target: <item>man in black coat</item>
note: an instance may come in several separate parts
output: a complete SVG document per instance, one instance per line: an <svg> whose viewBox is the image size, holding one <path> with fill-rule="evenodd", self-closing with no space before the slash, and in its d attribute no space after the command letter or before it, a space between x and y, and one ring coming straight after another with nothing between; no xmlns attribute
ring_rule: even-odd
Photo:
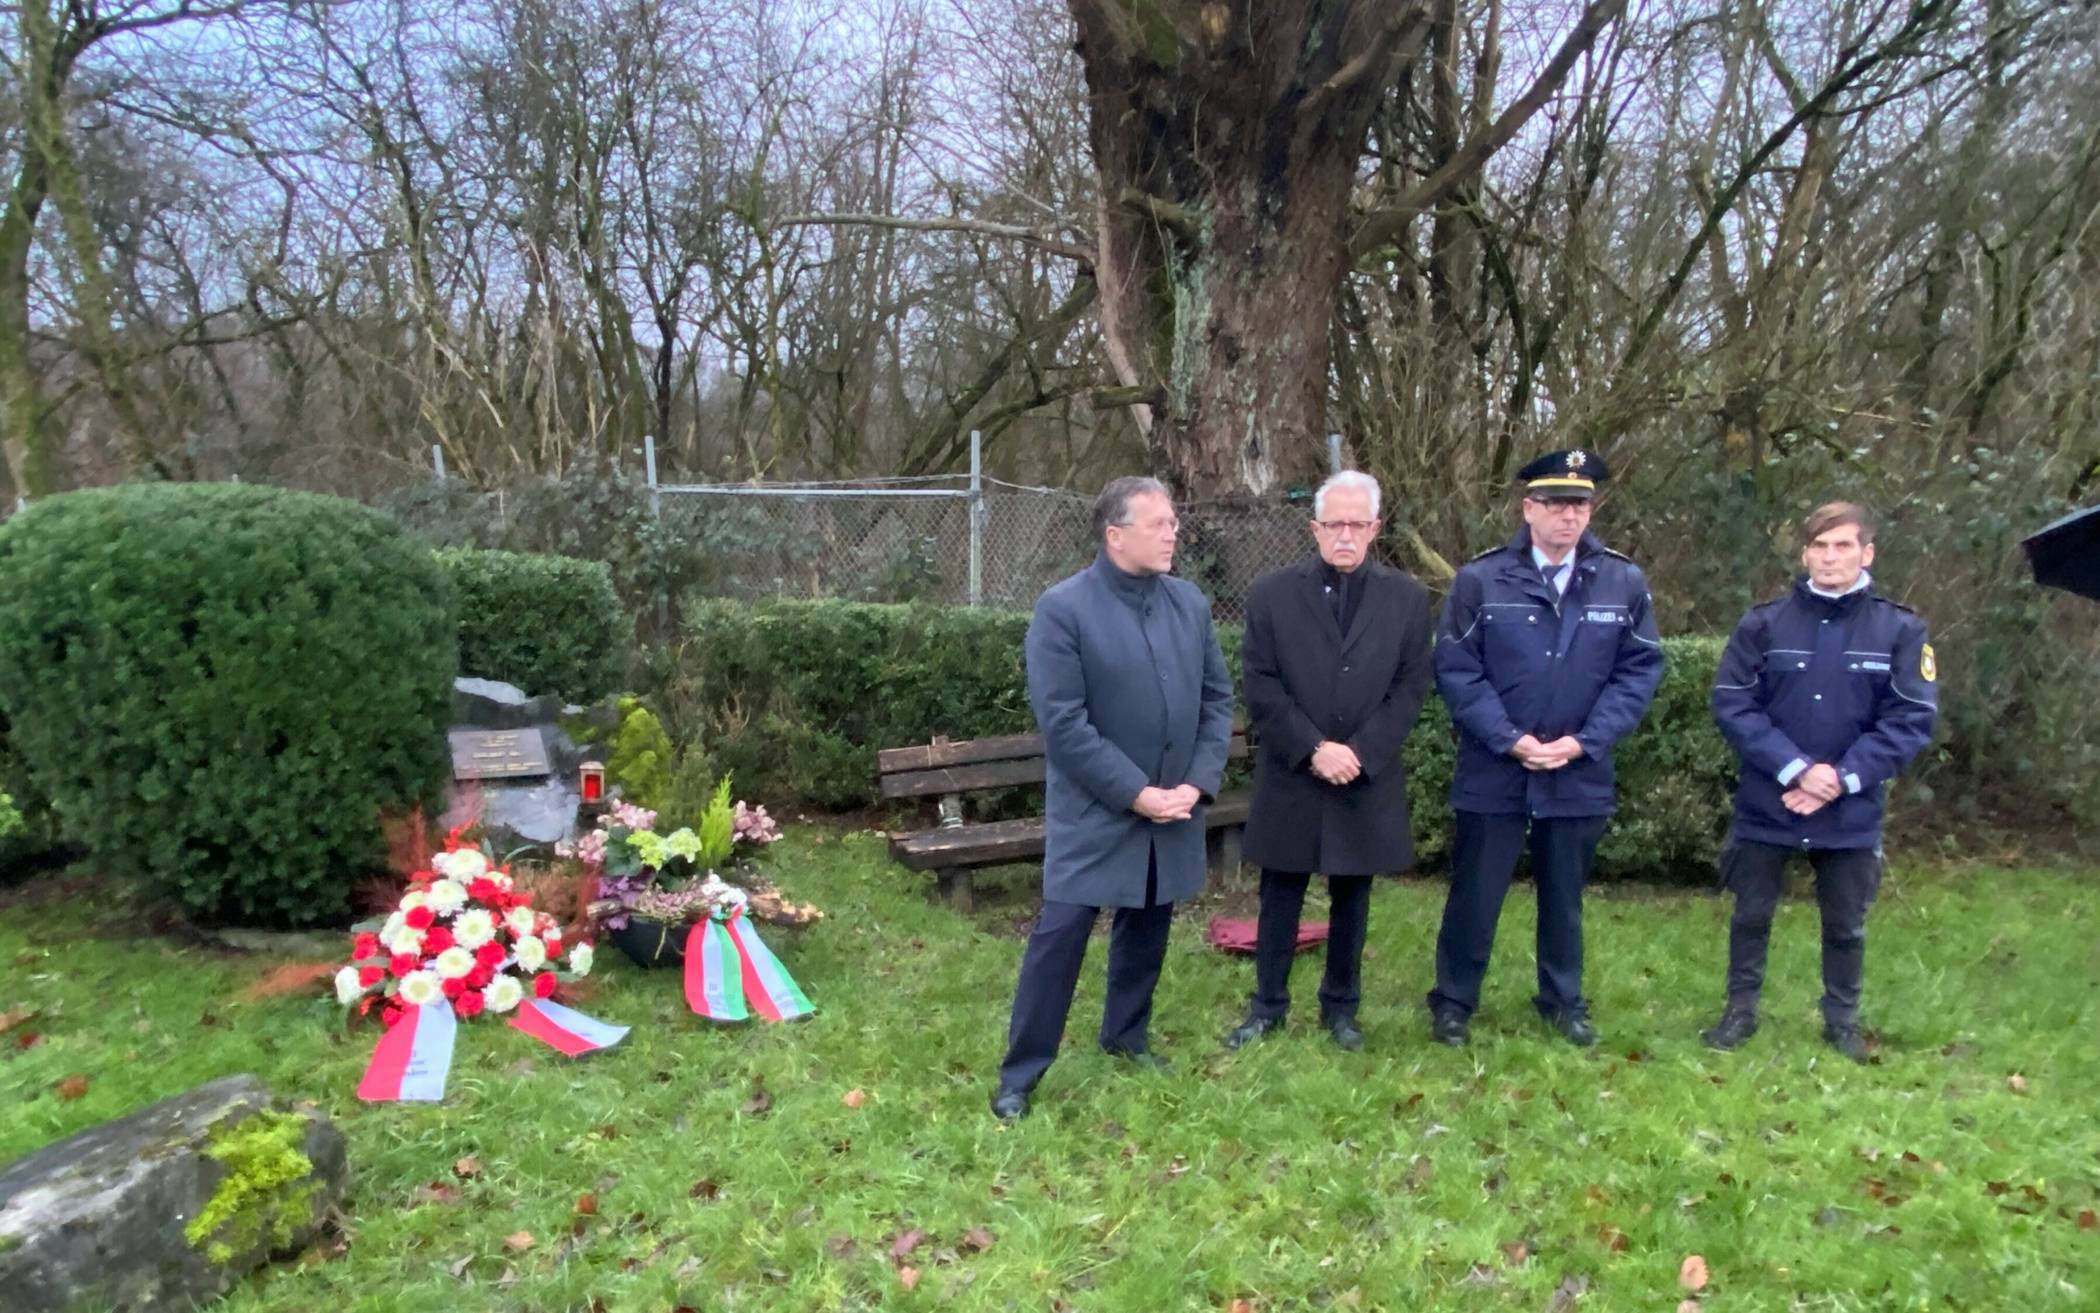
<svg viewBox="0 0 2100 1313"><path fill-rule="evenodd" d="M1332 905L1324 978L1319 993L1322 1021L1339 1047L1354 1051L1363 1045L1356 1017L1372 876L1406 870L1412 856L1406 781L1399 753L1421 710L1431 673L1432 637L1427 591L1407 574L1367 559L1379 526L1379 486L1370 476L1354 471L1334 475L1316 492L1312 524L1317 558L1262 576L1249 594L1242 652L1247 706L1260 749L1243 853L1262 868L1255 988L1246 1017L1223 1041L1234 1050L1282 1024L1288 1008L1288 983L1304 896L1312 873L1328 875Z"/></svg>

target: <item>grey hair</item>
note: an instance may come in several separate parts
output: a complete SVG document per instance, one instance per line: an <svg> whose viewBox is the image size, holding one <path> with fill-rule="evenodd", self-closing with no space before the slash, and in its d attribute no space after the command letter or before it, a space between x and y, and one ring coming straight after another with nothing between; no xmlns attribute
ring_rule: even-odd
<svg viewBox="0 0 2100 1313"><path fill-rule="evenodd" d="M1381 503L1381 491L1376 479L1362 471L1346 470L1332 475L1321 484L1315 493L1313 501L1313 518L1318 519L1324 518L1326 498L1329 492L1335 490L1354 490L1368 495L1371 519L1378 519Z"/></svg>
<svg viewBox="0 0 2100 1313"><path fill-rule="evenodd" d="M1152 494L1171 499L1169 489L1159 479L1142 476L1124 476L1112 480L1101 492L1094 505L1092 517L1094 533L1097 541L1104 541L1106 528L1129 525L1130 503L1138 495Z"/></svg>

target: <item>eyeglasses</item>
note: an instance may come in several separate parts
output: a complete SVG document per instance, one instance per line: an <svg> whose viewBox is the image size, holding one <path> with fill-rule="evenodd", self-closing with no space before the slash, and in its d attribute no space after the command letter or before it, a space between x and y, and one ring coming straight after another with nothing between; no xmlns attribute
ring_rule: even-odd
<svg viewBox="0 0 2100 1313"><path fill-rule="evenodd" d="M1127 530L1136 529L1150 534L1159 535L1177 533L1180 526L1178 519L1170 517L1140 523L1132 521L1110 526Z"/></svg>
<svg viewBox="0 0 2100 1313"><path fill-rule="evenodd" d="M1529 498L1528 499L1551 513L1576 512L1587 514L1592 508L1592 503L1589 499Z"/></svg>
<svg viewBox="0 0 2100 1313"><path fill-rule="evenodd" d="M1340 534L1346 532L1361 536L1369 534L1378 524L1378 520L1315 520L1314 525L1330 533Z"/></svg>

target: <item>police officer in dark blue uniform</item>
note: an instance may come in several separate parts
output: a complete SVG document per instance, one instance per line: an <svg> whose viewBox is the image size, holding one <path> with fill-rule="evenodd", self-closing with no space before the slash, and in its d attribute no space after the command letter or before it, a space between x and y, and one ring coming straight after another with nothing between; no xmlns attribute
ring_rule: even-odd
<svg viewBox="0 0 2100 1313"><path fill-rule="evenodd" d="M1642 719L1662 676L1663 660L1643 571L1588 532L1594 492L1609 472L1595 452L1572 450L1545 455L1519 471L1524 526L1508 544L1485 553L1460 568L1442 613L1434 659L1436 682L1458 730L1457 759L1452 791L1456 820L1452 881L1437 942L1435 987L1428 996L1434 1038L1462 1046L1486 970L1500 910L1527 835L1539 905L1536 1006L1548 1022L1573 1044L1597 1041L1582 992L1581 892L1615 801L1611 750Z"/></svg>
<svg viewBox="0 0 2100 1313"><path fill-rule="evenodd" d="M1831 503L1813 512L1804 524L1802 561L1806 574L1787 595L1750 610L1735 629L1717 671L1712 703L1718 727L1742 759L1733 825L1721 859L1722 882L1734 895L1725 1010L1703 1038L1714 1049L1734 1049L1755 1033L1771 923L1780 897L1784 867L1792 853L1805 853L1814 872L1821 913L1824 1039L1847 1057L1864 1063L1870 1055L1857 1021L1864 960L1864 921L1880 884L1883 788L1929 742L1936 716L1936 667L1925 623L1909 609L1872 591L1873 525L1866 511L1850 503Z"/></svg>

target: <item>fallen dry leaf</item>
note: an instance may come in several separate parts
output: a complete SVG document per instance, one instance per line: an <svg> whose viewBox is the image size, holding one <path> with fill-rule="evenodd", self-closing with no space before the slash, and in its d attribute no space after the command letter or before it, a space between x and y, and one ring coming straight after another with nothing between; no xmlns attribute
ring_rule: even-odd
<svg viewBox="0 0 2100 1313"><path fill-rule="evenodd" d="M0 1011L0 1033L4 1033L38 1015L38 1009L26 1008Z"/></svg>
<svg viewBox="0 0 2100 1313"><path fill-rule="evenodd" d="M766 1090L762 1077L754 1077L752 1094L741 1107L742 1114L754 1116L763 1116L771 1110L773 1103L772 1095Z"/></svg>
<svg viewBox="0 0 2100 1313"><path fill-rule="evenodd" d="M2024 1095L2029 1092L2029 1086L2025 1077L2017 1072L2007 1077L2006 1085L2008 1089L2015 1094Z"/></svg>
<svg viewBox="0 0 2100 1313"><path fill-rule="evenodd" d="M1629 1241L1623 1232L1615 1226L1603 1226L1598 1233L1599 1239L1609 1252L1620 1253L1627 1251Z"/></svg>
<svg viewBox="0 0 2100 1313"><path fill-rule="evenodd" d="M913 1290L919 1282L920 1272L918 1268L908 1265L903 1265L898 1268L898 1279L902 1287L908 1291Z"/></svg>
<svg viewBox="0 0 2100 1313"><path fill-rule="evenodd" d="M967 1230L959 1243L959 1248L972 1252L981 1253L990 1249L995 1242L995 1235L986 1228L978 1225ZM2090 1211L2085 1216L2091 1216Z"/></svg>
<svg viewBox="0 0 2100 1313"><path fill-rule="evenodd" d="M918 1228L910 1228L898 1235L889 1250L892 1259L900 1262L910 1256L925 1239L925 1232Z"/></svg>
<svg viewBox="0 0 2100 1313"><path fill-rule="evenodd" d="M717 1182L711 1179L704 1179L695 1183L689 1190L689 1198L700 1200L711 1201L718 1197L720 1188Z"/></svg>
<svg viewBox="0 0 2100 1313"><path fill-rule="evenodd" d="M1681 1262L1679 1276L1680 1284L1687 1290L1695 1292L1703 1290L1708 1283L1709 1273L1706 1262L1701 1255L1693 1254L1688 1256Z"/></svg>
<svg viewBox="0 0 2100 1313"><path fill-rule="evenodd" d="M416 1202L449 1205L458 1203L462 1197L462 1193L457 1187L445 1182L433 1181L415 1191Z"/></svg>
<svg viewBox="0 0 2100 1313"><path fill-rule="evenodd" d="M44 1037L41 1033L30 1030L25 1030L15 1037L14 1044L18 1051L25 1051L43 1042Z"/></svg>
<svg viewBox="0 0 2100 1313"><path fill-rule="evenodd" d="M454 1279L462 1278L468 1270L472 1262L472 1254L460 1258L450 1265L447 1270Z"/></svg>
<svg viewBox="0 0 2100 1313"><path fill-rule="evenodd" d="M1676 1313L1700 1313L1700 1305L1698 1300L1688 1298L1681 1301L1677 1308Z"/></svg>
<svg viewBox="0 0 2100 1313"><path fill-rule="evenodd" d="M66 1077L56 1082L53 1088L59 1099L69 1101L76 1100L86 1095L89 1090L89 1083L86 1077L77 1074Z"/></svg>
<svg viewBox="0 0 2100 1313"><path fill-rule="evenodd" d="M1248 1299L1235 1297L1228 1307L1228 1313L1254 1313L1254 1306Z"/></svg>
<svg viewBox="0 0 2100 1313"><path fill-rule="evenodd" d="M457 1178L468 1179L480 1176L482 1168L477 1158L471 1155L458 1158L453 1166L453 1173Z"/></svg>
<svg viewBox="0 0 2100 1313"><path fill-rule="evenodd" d="M1572 1313L1577 1300L1587 1292L1590 1283L1587 1274L1575 1274L1562 1280L1556 1288L1548 1308L1548 1313Z"/></svg>
<svg viewBox="0 0 2100 1313"><path fill-rule="evenodd" d="M866 1098L865 1092L859 1088L855 1088L846 1092L842 1097L842 1104L849 1109L857 1109L864 1105Z"/></svg>
<svg viewBox="0 0 2100 1313"><path fill-rule="evenodd" d="M2095 1210L2089 1208L2080 1211L2077 1217L2077 1225L2080 1230L2091 1230L2100 1229L2100 1214L2096 1214Z"/></svg>
<svg viewBox="0 0 2100 1313"><path fill-rule="evenodd" d="M532 1249L537 1241L529 1231L520 1230L513 1233L504 1240L504 1246L513 1252L522 1253Z"/></svg>
<svg viewBox="0 0 2100 1313"><path fill-rule="evenodd" d="M1528 1257L1528 1247L1524 1242L1518 1241L1503 1243L1501 1250L1511 1265L1522 1265Z"/></svg>
<svg viewBox="0 0 2100 1313"><path fill-rule="evenodd" d="M243 988L241 997L250 1001L261 1001L315 989L322 984L331 981L339 966L333 962L309 963L283 963ZM200 1018L200 1024L215 1024Z"/></svg>
<svg viewBox="0 0 2100 1313"><path fill-rule="evenodd" d="M595 1192L585 1192L578 1196L574 1209L575 1213L580 1216L594 1216L598 1211L598 1200Z"/></svg>

